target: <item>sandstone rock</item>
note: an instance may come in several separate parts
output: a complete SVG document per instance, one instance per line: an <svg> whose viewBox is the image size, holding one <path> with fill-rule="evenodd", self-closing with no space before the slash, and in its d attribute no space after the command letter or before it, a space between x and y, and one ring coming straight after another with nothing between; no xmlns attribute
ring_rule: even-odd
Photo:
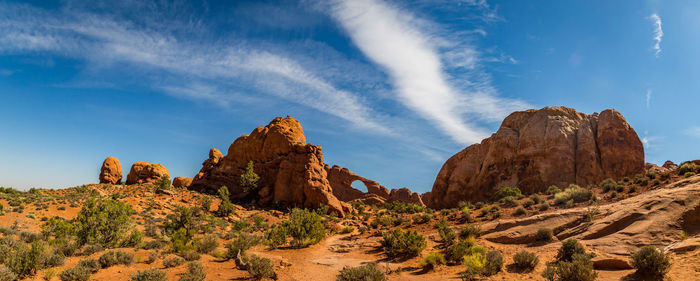
<svg viewBox="0 0 700 281"><path fill-rule="evenodd" d="M386 202L386 199L378 195L374 194L366 194L361 197L350 201L351 202L359 201L369 205L380 205Z"/></svg>
<svg viewBox="0 0 700 281"><path fill-rule="evenodd" d="M99 183L114 184L121 183L122 177L123 177L122 172L122 168L120 163L118 159L114 157L107 157L104 161L102 165L101 170L99 177Z"/></svg>
<svg viewBox="0 0 700 281"><path fill-rule="evenodd" d="M395 202L414 203L424 205L421 198L420 194L412 192L407 188L400 188L398 189L392 189L388 201L391 202Z"/></svg>
<svg viewBox="0 0 700 281"><path fill-rule="evenodd" d="M277 117L264 127L259 127L252 131L250 135L244 135L235 140L230 146L226 156L221 157L214 150L210 151L210 157L203 163L203 167L194 179L190 189L213 194L222 186L226 186L230 190L231 198L235 200L252 200L259 204L269 204L276 202L302 207L315 208L324 205L328 205L330 210L343 216L351 207L334 196L323 161L321 147L306 143L305 135L301 126L297 120L289 116L285 118ZM258 190L246 192L239 184L240 177L249 161L254 162L254 170L260 177L258 184Z"/></svg>
<svg viewBox="0 0 700 281"><path fill-rule="evenodd" d="M628 259L623 258L609 257L594 257L592 260L594 269L599 270L622 270L633 269L632 265L629 263Z"/></svg>
<svg viewBox="0 0 700 281"><path fill-rule="evenodd" d="M673 162L669 160L667 160L662 166L662 167L670 170L674 170L678 168L679 166Z"/></svg>
<svg viewBox="0 0 700 281"><path fill-rule="evenodd" d="M367 187L367 194L374 194L386 199L389 197L389 190L385 187L372 180L360 176L353 173L346 168L342 168L335 165L332 167L325 165L327 176L333 190L334 195L339 199L343 201L350 201L362 197L365 193L352 187L352 183L356 181L360 181Z"/></svg>
<svg viewBox="0 0 700 281"><path fill-rule="evenodd" d="M564 187L574 183L584 186L598 183L606 178L620 179L626 176L631 177L644 171L644 153L642 144L638 136L619 112L609 109L597 114L587 115L565 107L546 107L542 109L514 112L505 119L497 132L480 143L469 146L446 161L439 173L432 189L428 206L435 208L456 207L459 201L486 201L499 188L506 186L518 187L525 193L544 192L549 185Z"/></svg>
<svg viewBox="0 0 700 281"><path fill-rule="evenodd" d="M187 177L174 177L172 185L176 188L186 188L190 186L193 180L193 178Z"/></svg>
<svg viewBox="0 0 700 281"><path fill-rule="evenodd" d="M168 169L164 166L158 163L136 162L132 166L127 178L126 184L142 184L151 183L155 182L165 175L169 175Z"/></svg>

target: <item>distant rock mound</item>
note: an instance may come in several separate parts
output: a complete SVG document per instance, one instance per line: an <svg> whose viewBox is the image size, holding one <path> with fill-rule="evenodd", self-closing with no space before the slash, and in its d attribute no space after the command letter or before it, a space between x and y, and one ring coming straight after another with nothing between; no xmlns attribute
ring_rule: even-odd
<svg viewBox="0 0 700 281"><path fill-rule="evenodd" d="M99 182L106 184L115 184L120 183L123 177L122 172L122 168L120 162L117 158L113 157L107 157L104 161L102 165L101 170L99 177Z"/></svg>
<svg viewBox="0 0 700 281"><path fill-rule="evenodd" d="M196 175L189 189L207 193L215 193L220 187L225 186L229 189L232 200L252 200L261 205L279 203L302 207L315 208L324 205L328 205L330 210L342 215L351 209L349 205L341 201L334 195L324 167L321 147L307 143L302 127L296 119L288 116L285 118L277 117L264 127L259 127L253 130L250 135L244 135L235 140L230 146L226 156L222 156L218 150L212 149L200 172ZM257 190L245 190L239 184L240 176L250 160L254 165L254 170L260 177Z"/></svg>
<svg viewBox="0 0 700 281"><path fill-rule="evenodd" d="M495 190L504 186L518 187L525 193L543 192L550 185L565 187L571 184L585 185L598 183L606 178L618 179L644 172L645 167L643 146L637 134L618 111L610 109L597 113L587 115L566 107L546 107L539 110L518 111L511 114L505 119L497 132L480 143L471 145L447 160L438 174L429 198L428 206L435 208L447 208L457 206L459 201L483 201L490 198Z"/></svg>
<svg viewBox="0 0 700 281"><path fill-rule="evenodd" d="M339 199L346 202L354 200L358 200L370 204L377 204L385 202L392 202L396 201L408 203L414 203L424 205L422 200L420 194L412 192L407 188L394 189L390 190L375 181L365 178L351 172L349 169L340 167L335 165L331 167L326 164L325 168L329 182L332 188L334 195ZM351 183L358 181L363 183L367 189L366 193L354 188Z"/></svg>
<svg viewBox="0 0 700 281"><path fill-rule="evenodd" d="M173 181L172 185L176 188L188 188L191 184L193 180L193 178L187 177L183 177L179 176L174 178Z"/></svg>
<svg viewBox="0 0 700 281"><path fill-rule="evenodd" d="M659 166L655 164L651 163L646 163L645 168L647 172L657 173L663 173L670 172L678 168L679 166L673 162L669 160L668 160L661 166Z"/></svg>
<svg viewBox="0 0 700 281"><path fill-rule="evenodd" d="M144 184L151 183L155 182L165 175L169 175L168 169L164 166L158 163L138 162L133 164L129 173L127 176L126 184Z"/></svg>

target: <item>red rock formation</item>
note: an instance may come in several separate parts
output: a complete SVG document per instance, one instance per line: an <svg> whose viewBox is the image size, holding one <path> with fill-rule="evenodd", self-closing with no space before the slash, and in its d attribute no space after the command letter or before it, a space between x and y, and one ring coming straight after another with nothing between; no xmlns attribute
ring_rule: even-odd
<svg viewBox="0 0 700 281"><path fill-rule="evenodd" d="M121 183L122 177L123 177L122 172L122 168L120 163L118 159L114 157L107 157L104 161L102 165L101 170L99 177L99 183L114 184Z"/></svg>
<svg viewBox="0 0 700 281"><path fill-rule="evenodd" d="M126 184L141 184L152 183L158 180L165 175L169 175L168 169L164 166L158 163L138 162L133 164L129 173L127 176Z"/></svg>
<svg viewBox="0 0 700 281"><path fill-rule="evenodd" d="M187 177L174 177L172 185L176 188L186 188L190 186L193 180L193 178Z"/></svg>
<svg viewBox="0 0 700 281"><path fill-rule="evenodd" d="M210 152L210 158L203 163L203 167L194 179L190 189L214 194L221 186L228 186L232 199L239 200L247 199L254 200L260 204L269 204L276 202L296 206L312 208L327 205L329 209L341 215L350 210L349 205L337 199L333 194L323 162L323 155L320 147L307 143L301 126L297 120L289 116L285 118L277 117L264 127L259 127L252 131L250 135L244 135L235 140L230 146L226 156L220 157L215 153ZM248 192L239 185L240 176L249 161L254 163L254 171L260 176L257 192Z"/></svg>
<svg viewBox="0 0 700 281"><path fill-rule="evenodd" d="M634 130L619 112L609 109L597 114L587 115L565 107L547 107L542 109L514 112L505 119L497 132L480 143L471 145L453 156L444 164L437 177L432 190L428 206L435 208L456 207L459 201L481 201L489 199L495 190L504 186L517 186L526 193L542 192L550 185L567 186L573 182L581 185L596 184L608 177L618 179L627 176L633 176L644 171L644 155L642 143Z"/></svg>
<svg viewBox="0 0 700 281"><path fill-rule="evenodd" d="M420 194L411 192L408 188L392 189L391 191L373 180L367 179L351 172L347 168L343 168L334 165L333 167L326 165L327 176L332 188L334 195L339 199L346 202L358 199L366 203L370 204L399 201L409 203L414 203L424 205L421 199ZM356 189L351 184L356 181L361 181L367 188L367 194L361 191ZM374 196L366 196L368 195L376 195Z"/></svg>

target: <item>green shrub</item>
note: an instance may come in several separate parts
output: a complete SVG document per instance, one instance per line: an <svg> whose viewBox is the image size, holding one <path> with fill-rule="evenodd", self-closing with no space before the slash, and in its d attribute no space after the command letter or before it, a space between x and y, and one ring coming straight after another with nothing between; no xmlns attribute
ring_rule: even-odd
<svg viewBox="0 0 700 281"><path fill-rule="evenodd" d="M167 175L164 175L158 180L154 183L154 186L156 191L161 190L165 190L170 189L171 183L171 181L169 175L165 174Z"/></svg>
<svg viewBox="0 0 700 281"><path fill-rule="evenodd" d="M444 265L446 262L445 258L442 254L434 252L432 252L426 256L421 262L421 266L427 271L432 270L440 265Z"/></svg>
<svg viewBox="0 0 700 281"><path fill-rule="evenodd" d="M245 233L241 233L235 240L230 242L225 245L228 251L227 258L235 258L240 251L240 255L245 255L246 251L252 247L259 244L263 238L253 234Z"/></svg>
<svg viewBox="0 0 700 281"><path fill-rule="evenodd" d="M477 238L481 235L481 230L479 226L477 225L469 224L465 224L461 230L460 229L459 238L461 239L465 239L470 236Z"/></svg>
<svg viewBox="0 0 700 281"><path fill-rule="evenodd" d="M208 235L203 238L197 241L196 241L195 245L198 253L207 254L212 252L213 250L217 248L219 244L215 235Z"/></svg>
<svg viewBox="0 0 700 281"><path fill-rule="evenodd" d="M600 185L603 191L604 192L606 193L617 188L617 184L613 179L609 178L607 178L600 183Z"/></svg>
<svg viewBox="0 0 700 281"><path fill-rule="evenodd" d="M398 213L406 213L410 214L419 213L425 211L425 208L421 205L414 203L408 203L396 201L392 202L387 202L383 204L383 207L388 210L391 211Z"/></svg>
<svg viewBox="0 0 700 281"><path fill-rule="evenodd" d="M45 244L40 241L34 241L30 247L23 243L18 243L5 259L5 265L10 269L21 279L25 277L35 275L37 270L41 269L43 261L46 256Z"/></svg>
<svg viewBox="0 0 700 281"><path fill-rule="evenodd" d="M466 267L466 271L464 273L463 279L472 280L477 276L483 274L486 264L486 260L482 253L475 253L464 257L462 264Z"/></svg>
<svg viewBox="0 0 700 281"><path fill-rule="evenodd" d="M560 188L555 185L552 185L548 187L545 193L548 195L553 195L557 193L561 192Z"/></svg>
<svg viewBox="0 0 700 281"><path fill-rule="evenodd" d="M513 188L507 187L503 187L496 191L493 196L494 201L497 201L501 199L506 197L511 196L515 198L520 198L522 197L522 193L517 187Z"/></svg>
<svg viewBox="0 0 700 281"><path fill-rule="evenodd" d="M516 253L513 257L514 263L514 267L519 270L528 272L533 270L539 262L539 259L535 253L529 252L525 250Z"/></svg>
<svg viewBox="0 0 700 281"><path fill-rule="evenodd" d="M187 261L195 261L200 259L201 257L199 253L194 250L190 250L188 251L187 251L180 253L181 258L182 257Z"/></svg>
<svg viewBox="0 0 700 281"><path fill-rule="evenodd" d="M514 207L518 205L517 200L517 198L513 196L507 196L499 200L499 202L502 206L507 207Z"/></svg>
<svg viewBox="0 0 700 281"><path fill-rule="evenodd" d="M200 200L200 204L204 212L209 212L211 208L212 200L209 196L203 195Z"/></svg>
<svg viewBox="0 0 700 281"><path fill-rule="evenodd" d="M103 254L99 258L99 262L102 268L107 268L116 265L120 264L125 265L131 265L134 261L134 254L125 252L120 250L116 251L110 251Z"/></svg>
<svg viewBox="0 0 700 281"><path fill-rule="evenodd" d="M247 266L247 270L255 279L259 280L265 278L273 278L277 276L273 268L269 259L256 256L257 255L252 255L246 258Z"/></svg>
<svg viewBox="0 0 700 281"><path fill-rule="evenodd" d="M97 259L90 258L88 259L80 260L77 265L78 267L82 267L88 269L91 273L95 273L101 269L101 265Z"/></svg>
<svg viewBox="0 0 700 281"><path fill-rule="evenodd" d="M191 240L197 232L198 227L201 223L200 212L199 214L200 209L195 207L177 206L173 213L167 215L163 225L163 229L166 235L171 235L183 229L187 242Z"/></svg>
<svg viewBox="0 0 700 281"><path fill-rule="evenodd" d="M451 262L457 263L463 260L463 257L469 253L471 249L475 244L475 240L473 236L469 236L469 238L463 239L458 242L453 244L446 248L445 255L446 259Z"/></svg>
<svg viewBox="0 0 700 281"><path fill-rule="evenodd" d="M81 254L85 256L88 256L93 254L94 253L104 250L104 247L100 246L102 245L97 245L91 244L93 245L88 245L83 248Z"/></svg>
<svg viewBox="0 0 700 281"><path fill-rule="evenodd" d="M0 265L0 281L14 281L18 279L17 275L9 268L8 267L4 265Z"/></svg>
<svg viewBox="0 0 700 281"><path fill-rule="evenodd" d="M243 174L241 174L239 181L239 186L243 188L244 192L248 193L249 192L255 192L257 189L257 183L260 178L254 171L254 163L250 160L247 165Z"/></svg>
<svg viewBox="0 0 700 281"><path fill-rule="evenodd" d="M648 277L657 277L657 279L661 279L669 270L671 265L668 257L659 250L652 246L645 246L632 255L632 264L638 275Z"/></svg>
<svg viewBox="0 0 700 281"><path fill-rule="evenodd" d="M518 207L513 214L515 216L521 216L526 214L527 213L525 209L522 207Z"/></svg>
<svg viewBox="0 0 700 281"><path fill-rule="evenodd" d="M540 227L542 228L539 228L535 236L535 239L538 241L551 241L553 237L553 230L550 228L544 227Z"/></svg>
<svg viewBox="0 0 700 281"><path fill-rule="evenodd" d="M423 224L429 222L434 216L434 215L426 213L421 213L423 214L417 214L412 217L413 224Z"/></svg>
<svg viewBox="0 0 700 281"><path fill-rule="evenodd" d="M55 239L50 241L49 244L53 247L55 251L60 253L67 257L72 256L74 255L78 248L78 246L76 242L72 239L68 238L58 238L60 239Z"/></svg>
<svg viewBox="0 0 700 281"><path fill-rule="evenodd" d="M302 248L307 247L310 245L316 244L325 238L326 232L323 222L323 218L319 213L306 210L307 209L293 209L290 214L289 219L286 223L285 226L289 235L293 238L290 245L295 248Z"/></svg>
<svg viewBox="0 0 700 281"><path fill-rule="evenodd" d="M566 203L571 200L575 203L585 202L592 198L593 192L589 189L578 187L580 186L572 185L566 189L562 192L556 193L555 196L555 204L562 204Z"/></svg>
<svg viewBox="0 0 700 281"><path fill-rule="evenodd" d="M581 254L577 254L573 256L571 261L560 261L555 263L549 264L543 273L542 276L551 281L592 281L597 278L597 274L593 268L593 264L590 255Z"/></svg>
<svg viewBox="0 0 700 281"><path fill-rule="evenodd" d="M122 247L138 247L142 242L144 237L144 233L136 229L133 229L127 239L122 242Z"/></svg>
<svg viewBox="0 0 700 281"><path fill-rule="evenodd" d="M62 281L85 281L89 280L93 272L90 268L84 267L79 265L72 268L66 269L59 274L59 279Z"/></svg>
<svg viewBox="0 0 700 281"><path fill-rule="evenodd" d="M684 175L685 178L688 178L696 175L696 173L694 172L686 172Z"/></svg>
<svg viewBox="0 0 700 281"><path fill-rule="evenodd" d="M406 256L411 257L419 255L422 250L426 247L427 243L424 236L414 231L407 230L409 231L404 232L399 229L395 229L391 231L383 233L383 239L381 243L387 255L390 257Z"/></svg>
<svg viewBox="0 0 700 281"><path fill-rule="evenodd" d="M690 172L695 172L699 169L698 168L696 164L692 162L688 162L681 165L678 170L678 174L680 175L684 175Z"/></svg>
<svg viewBox="0 0 700 281"><path fill-rule="evenodd" d="M170 268L179 266L185 263L185 260L181 257L177 256L173 256L175 257L168 258L163 261L163 266L166 268Z"/></svg>
<svg viewBox="0 0 700 281"><path fill-rule="evenodd" d="M373 263L369 263L364 265L356 267L347 267L343 268L337 276L335 281L386 281L387 278L384 272L378 268L376 264Z"/></svg>
<svg viewBox="0 0 700 281"><path fill-rule="evenodd" d="M50 218L41 225L42 234L47 237L63 238L69 236L75 235L75 230L72 223L68 221L63 218L56 216Z"/></svg>
<svg viewBox="0 0 700 281"><path fill-rule="evenodd" d="M265 240L266 245L273 249L277 248L287 243L287 239L288 233L287 228L282 224L278 224L273 227L266 233Z"/></svg>
<svg viewBox="0 0 700 281"><path fill-rule="evenodd" d="M120 201L108 200L89 200L79 212L74 221L78 241L80 245L89 244L99 244L106 247L112 247L122 240L125 234L131 226L131 220L130 216L134 211L130 206Z"/></svg>
<svg viewBox="0 0 700 281"><path fill-rule="evenodd" d="M487 276L495 275L496 274L502 270L504 262L501 253L497 251L491 251L487 252L485 257L486 261L483 274Z"/></svg>
<svg viewBox="0 0 700 281"><path fill-rule="evenodd" d="M165 281L167 280L165 272L159 269L155 268L151 268L149 269L141 270L131 275L131 281Z"/></svg>
<svg viewBox="0 0 700 281"><path fill-rule="evenodd" d="M230 193L227 187L223 186L218 190L218 194L221 200L221 202L217 210L217 215L221 217L227 217L232 214L234 213L235 209L234 205L231 203L230 198Z"/></svg>
<svg viewBox="0 0 700 281"><path fill-rule="evenodd" d="M43 259L42 268L49 268L63 265L65 262L65 255L59 252L54 252Z"/></svg>
<svg viewBox="0 0 700 281"><path fill-rule="evenodd" d="M525 200L522 204L522 205L524 208L528 208L536 204L535 200L529 199Z"/></svg>
<svg viewBox="0 0 700 281"><path fill-rule="evenodd" d="M543 203L539 205L538 209L541 211L545 211L549 209L550 205L546 202L543 202Z"/></svg>
<svg viewBox="0 0 700 281"><path fill-rule="evenodd" d="M186 266L188 266L188 270L178 278L179 281L204 281L206 277L206 273L204 271L202 264L198 262L191 262Z"/></svg>
<svg viewBox="0 0 700 281"><path fill-rule="evenodd" d="M568 262L572 261L574 255L584 255L586 254L585 250L581 244L577 240L573 238L569 238L563 242L560 248L557 253L557 261L564 261Z"/></svg>
<svg viewBox="0 0 700 281"><path fill-rule="evenodd" d="M456 235L454 231L448 224L445 220L442 220L435 224L435 225L441 238L443 243L449 245L453 244L456 237Z"/></svg>

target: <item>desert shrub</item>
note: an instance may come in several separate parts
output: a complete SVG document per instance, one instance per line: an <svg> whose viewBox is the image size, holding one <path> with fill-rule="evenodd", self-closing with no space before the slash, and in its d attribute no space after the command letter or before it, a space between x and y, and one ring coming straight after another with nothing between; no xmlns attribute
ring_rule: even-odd
<svg viewBox="0 0 700 281"><path fill-rule="evenodd" d="M182 257L187 261L192 261L199 260L201 257L199 253L194 250L189 250L178 254Z"/></svg>
<svg viewBox="0 0 700 281"><path fill-rule="evenodd" d="M257 188L257 183L260 178L254 171L254 163L250 160L247 165L243 174L241 174L239 181L239 186L243 188L244 192L254 192Z"/></svg>
<svg viewBox="0 0 700 281"><path fill-rule="evenodd" d="M162 240L152 240L150 241L144 242L141 246L141 248L148 250L155 249L160 249L166 246L167 244L168 243Z"/></svg>
<svg viewBox="0 0 700 281"><path fill-rule="evenodd" d="M150 251L148 255L148 259L143 263L150 264L151 264L157 260L158 256L158 255L157 251Z"/></svg>
<svg viewBox="0 0 700 281"><path fill-rule="evenodd" d="M0 281L13 281L17 280L18 277L17 276L11 269L4 265L0 265Z"/></svg>
<svg viewBox="0 0 700 281"><path fill-rule="evenodd" d="M543 273L542 276L551 281L592 281L597 278L597 274L593 268L593 264L590 255L582 254L577 254L573 256L571 261L560 261L555 263L549 264Z"/></svg>
<svg viewBox="0 0 700 281"><path fill-rule="evenodd" d="M274 249L286 244L288 232L286 227L282 224L277 224L268 231L265 236L265 244L271 248Z"/></svg>
<svg viewBox="0 0 700 281"><path fill-rule="evenodd" d="M535 239L538 241L551 241L553 237L553 230L550 228L544 227L540 227L542 228L539 228L535 236Z"/></svg>
<svg viewBox="0 0 700 281"><path fill-rule="evenodd" d="M65 255L59 252L55 252L45 257L42 263L42 267L45 268L49 268L59 266L64 264L65 262Z"/></svg>
<svg viewBox="0 0 700 281"><path fill-rule="evenodd" d="M113 200L88 200L78 214L74 221L78 241L80 245L89 244L99 244L106 247L111 247L116 245L124 236L127 231L131 226L131 220L130 216L134 211L130 206L122 202Z"/></svg>
<svg viewBox="0 0 700 281"><path fill-rule="evenodd" d="M55 216L50 218L41 225L42 234L47 237L51 237L52 236L56 238L61 238L74 235L75 231L72 223L58 216Z"/></svg>
<svg viewBox="0 0 700 281"><path fill-rule="evenodd" d="M681 165L678 170L678 174L680 175L684 175L690 172L695 172L699 169L698 168L696 164L691 162L689 162Z"/></svg>
<svg viewBox="0 0 700 281"><path fill-rule="evenodd" d="M432 270L440 265L442 265L446 263L445 257L442 254L434 252L432 252L426 256L421 262L421 266L427 271Z"/></svg>
<svg viewBox="0 0 700 281"><path fill-rule="evenodd" d="M378 268L376 264L372 263L368 263L368 264L356 267L347 267L343 268L337 276L335 281L386 281L387 278L384 272Z"/></svg>
<svg viewBox="0 0 700 281"><path fill-rule="evenodd" d="M144 237L144 233L136 229L133 229L130 234L122 243L122 247L138 247L142 242Z"/></svg>
<svg viewBox="0 0 700 281"><path fill-rule="evenodd" d="M234 205L231 203L230 198L230 193L227 187L223 186L218 190L218 194L221 200L221 202L217 210L217 215L221 217L227 217L232 214L234 213L235 209Z"/></svg>
<svg viewBox="0 0 700 281"><path fill-rule="evenodd" d="M411 257L416 256L426 247L427 243L424 236L414 231L407 230L409 231L404 232L399 229L395 229L391 231L383 233L383 239L381 243L386 253L389 257L407 256Z"/></svg>
<svg viewBox="0 0 700 281"><path fill-rule="evenodd" d="M239 252L243 255L245 255L245 252L252 247L259 244L263 238L259 236L252 234L246 233L242 233L233 241L227 243L225 247L227 248L228 252L227 257L232 258L236 257Z"/></svg>
<svg viewBox="0 0 700 281"><path fill-rule="evenodd" d="M43 279L47 281L49 281L53 279L56 275L56 271L52 269L48 270L46 270L43 275Z"/></svg>
<svg viewBox="0 0 700 281"><path fill-rule="evenodd" d="M42 267L46 254L45 244L39 240L32 243L30 247L23 243L20 243L16 245L5 259L5 265L10 269L21 279L28 276L33 276L36 272L36 271Z"/></svg>
<svg viewBox="0 0 700 281"><path fill-rule="evenodd" d="M42 240L43 240L43 236L42 235L38 233L34 233L25 231L21 232L20 232L19 236L20 240L21 240L27 243L31 243L35 241Z"/></svg>
<svg viewBox="0 0 700 281"><path fill-rule="evenodd" d="M81 254L85 256L88 256L93 254L94 253L104 250L104 247L100 245L96 245L92 244L90 245L86 245L82 250Z"/></svg>
<svg viewBox="0 0 700 281"><path fill-rule="evenodd" d="M443 220L442 220L435 224L435 226L438 230L438 232L444 244L450 245L453 244L455 239L456 235L453 229L449 226L447 222Z"/></svg>
<svg viewBox="0 0 700 281"><path fill-rule="evenodd" d="M521 216L526 214L527 213L525 209L523 207L519 207L514 211L513 215L516 216Z"/></svg>
<svg viewBox="0 0 700 281"><path fill-rule="evenodd" d="M534 200L530 198L530 199L525 200L522 204L522 205L524 208L528 208L538 203ZM538 196L537 198L539 198Z"/></svg>
<svg viewBox="0 0 700 281"><path fill-rule="evenodd" d="M340 234L345 234L352 233L354 230L355 229L351 226L346 226L344 227L340 230Z"/></svg>
<svg viewBox="0 0 700 281"><path fill-rule="evenodd" d="M685 178L688 178L696 175L696 173L694 172L686 172L684 175Z"/></svg>
<svg viewBox="0 0 700 281"><path fill-rule="evenodd" d="M476 278L474 277L483 274L486 264L486 260L483 255L484 254L479 253L475 253L464 257L462 264L467 268L463 275L463 280L471 280Z"/></svg>
<svg viewBox="0 0 700 281"><path fill-rule="evenodd" d="M556 204L562 204L566 203L571 200L575 203L583 202L587 201L591 199L593 194L590 189L583 188L576 185L572 185L567 188L562 192L556 193L554 199Z"/></svg>
<svg viewBox="0 0 700 281"><path fill-rule="evenodd" d="M49 244L50 245L54 248L55 252L61 253L65 256L73 256L77 250L78 246L76 242L72 239L66 238L58 238L60 239L55 239L50 241Z"/></svg>
<svg viewBox="0 0 700 281"><path fill-rule="evenodd" d="M517 187L513 188L507 187L503 187L496 191L493 196L494 201L497 201L503 198L511 196L515 198L520 198L522 197L522 193Z"/></svg>
<svg viewBox="0 0 700 281"><path fill-rule="evenodd" d="M77 265L78 267L82 267L88 269L92 273L96 273L100 269L102 268L100 263L97 259L91 258L88 259L80 260Z"/></svg>
<svg viewBox="0 0 700 281"><path fill-rule="evenodd" d="M533 271L536 266L539 262L539 259L535 253L529 252L525 250L521 250L523 251L518 252L513 256L514 264L513 264L515 268L521 271Z"/></svg>
<svg viewBox="0 0 700 281"><path fill-rule="evenodd" d="M131 281L166 281L166 273L163 271L159 269L155 268L151 268L149 269L141 270L131 275Z"/></svg>
<svg viewBox="0 0 700 281"><path fill-rule="evenodd" d="M209 212L211 208L212 200L209 196L203 195L200 200L200 203L201 207L204 212Z"/></svg>
<svg viewBox="0 0 700 281"><path fill-rule="evenodd" d="M170 268L179 266L185 263L185 262L184 258L177 256L173 256L175 257L168 258L164 260L163 261L163 266L166 268Z"/></svg>
<svg viewBox="0 0 700 281"><path fill-rule="evenodd" d="M586 255L585 249L583 247L576 239L571 238L564 241L561 246L557 253L557 261L565 261L569 262L572 261L574 255Z"/></svg>
<svg viewBox="0 0 700 281"><path fill-rule="evenodd" d="M421 213L423 214L417 214L412 217L412 220L414 224L423 224L429 222L434 216L434 215L426 213Z"/></svg>
<svg viewBox="0 0 700 281"><path fill-rule="evenodd" d="M198 240L195 244L198 253L207 254L212 252L212 251L218 247L218 242L215 235L208 235L203 238Z"/></svg>
<svg viewBox="0 0 700 281"><path fill-rule="evenodd" d="M171 185L171 181L169 175L165 174L167 175L164 175L154 183L154 186L156 191L160 190L164 190L169 189Z"/></svg>
<svg viewBox="0 0 700 281"><path fill-rule="evenodd" d="M59 275L59 279L62 281L85 281L89 280L93 272L90 268L84 267L79 265L74 267L63 270Z"/></svg>
<svg viewBox="0 0 700 281"><path fill-rule="evenodd" d="M472 236L476 238L480 236L481 234L481 230L479 226L471 224L465 224L460 231L459 236L460 239L465 239L470 236Z"/></svg>
<svg viewBox="0 0 700 281"><path fill-rule="evenodd" d="M252 255L247 258L247 270L255 279L259 280L265 278L272 278L277 276L273 268L269 259L256 256L257 255Z"/></svg>
<svg viewBox="0 0 700 281"><path fill-rule="evenodd" d="M166 216L165 221L163 225L163 229L166 235L170 235L174 234L174 233L183 229L188 241L196 234L199 225L201 221L200 218L199 208L193 207L177 206L174 212Z"/></svg>
<svg viewBox="0 0 700 281"><path fill-rule="evenodd" d="M607 193L608 192L617 188L617 182L610 178L607 178L600 183L600 187L602 188L603 192Z"/></svg>
<svg viewBox="0 0 700 281"><path fill-rule="evenodd" d="M517 200L517 198L513 196L507 196L499 200L499 202L502 206L507 207L514 207L518 205Z"/></svg>
<svg viewBox="0 0 700 281"><path fill-rule="evenodd" d="M204 281L206 277L206 273L204 272L202 264L198 262L191 262L187 264L188 268L188 269L185 273L180 276L178 280L181 281Z"/></svg>
<svg viewBox="0 0 700 281"><path fill-rule="evenodd" d="M547 202L543 202L543 203L539 205L538 209L541 211L545 211L548 210L550 206L549 205Z"/></svg>
<svg viewBox="0 0 700 281"><path fill-rule="evenodd" d="M659 250L652 246L645 246L632 255L632 264L638 275L648 277L654 277L661 279L669 270L671 265L668 257Z"/></svg>
<svg viewBox="0 0 700 281"><path fill-rule="evenodd" d="M116 265L120 264L125 265L131 265L134 261L134 254L125 252L120 250L116 251L110 251L103 254L99 258L99 262L102 268L107 268Z"/></svg>
<svg viewBox="0 0 700 281"><path fill-rule="evenodd" d="M317 243L324 239L326 234L322 216L317 212L309 211L305 209L293 209L290 214L289 219L285 225L289 235L293 238L290 245L295 248L303 248Z"/></svg>
<svg viewBox="0 0 700 281"><path fill-rule="evenodd" d="M557 193L561 192L561 189L555 185L552 185L548 187L545 193L548 195L553 195Z"/></svg>
<svg viewBox="0 0 700 281"><path fill-rule="evenodd" d="M409 203L403 202L396 201L392 202L387 202L383 204L383 207L388 210L391 211L398 213L406 213L410 214L419 213L425 211L425 208L421 205L413 203Z"/></svg>
<svg viewBox="0 0 700 281"><path fill-rule="evenodd" d="M486 261L483 274L487 276L495 275L496 274L502 270L504 262L501 253L498 251L491 251L487 252L485 257Z"/></svg>

